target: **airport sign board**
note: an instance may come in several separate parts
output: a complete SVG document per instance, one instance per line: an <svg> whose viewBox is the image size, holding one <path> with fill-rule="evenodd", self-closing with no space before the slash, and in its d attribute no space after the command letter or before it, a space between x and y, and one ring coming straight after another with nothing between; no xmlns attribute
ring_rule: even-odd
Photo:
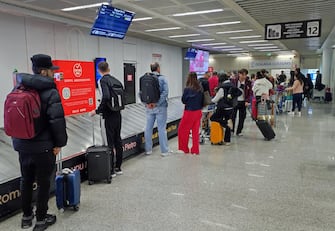
<svg viewBox="0 0 335 231"><path fill-rule="evenodd" d="M265 27L265 40L271 40L292 39L307 38L320 37L321 35L321 19L316 19L314 20L303 21L291 22L282 23L266 24Z"/></svg>

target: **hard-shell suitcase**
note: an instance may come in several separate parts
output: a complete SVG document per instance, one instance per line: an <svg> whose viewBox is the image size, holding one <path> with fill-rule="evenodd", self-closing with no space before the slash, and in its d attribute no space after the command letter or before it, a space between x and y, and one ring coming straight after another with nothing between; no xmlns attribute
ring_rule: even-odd
<svg viewBox="0 0 335 231"><path fill-rule="evenodd" d="M256 120L256 124L259 129L263 135L266 140L270 140L274 138L275 137L275 133L272 128L270 124L269 125L268 121L264 120Z"/></svg>
<svg viewBox="0 0 335 231"><path fill-rule="evenodd" d="M58 209L64 211L64 209L68 207L72 207L76 211L80 210L79 209L81 191L80 186L81 188L80 182L81 184L80 170L76 169L77 170L71 170L67 168L62 170L62 155L60 152L59 156L59 160L57 166L58 172L55 181L55 186L56 204Z"/></svg>
<svg viewBox="0 0 335 231"><path fill-rule="evenodd" d="M111 155L111 151L109 147L105 146L92 146L88 148L87 147L86 154L87 163L88 175L88 184L90 185L94 183L96 181L106 180L108 182L106 183L111 183L111 161L110 159Z"/></svg>
<svg viewBox="0 0 335 231"><path fill-rule="evenodd" d="M221 127L220 123L212 121L211 123L210 132L210 138L211 144L217 144L222 145L223 143L224 134L222 126Z"/></svg>
<svg viewBox="0 0 335 231"><path fill-rule="evenodd" d="M94 123L94 119L92 119L92 129L93 135L92 133L93 141L93 146L88 147L86 151L87 168L88 178L88 184L90 185L97 181L107 180L106 181L107 183L111 183L112 178L111 177L111 151L109 147L104 144L104 138L102 132L101 133L103 144L102 146L96 146L95 143ZM100 118L100 124L101 122L101 116Z"/></svg>

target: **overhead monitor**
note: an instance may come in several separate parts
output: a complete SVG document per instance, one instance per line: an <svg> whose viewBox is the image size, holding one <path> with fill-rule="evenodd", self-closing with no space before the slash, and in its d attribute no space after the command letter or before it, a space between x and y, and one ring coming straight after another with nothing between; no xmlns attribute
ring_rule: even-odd
<svg viewBox="0 0 335 231"><path fill-rule="evenodd" d="M190 72L203 73L208 71L209 61L209 53L208 51L198 50L196 55L195 59L191 59L190 62L190 66L189 70Z"/></svg>
<svg viewBox="0 0 335 231"><path fill-rule="evenodd" d="M122 39L124 38L132 21L136 13L116 8L109 5L101 5L97 14L95 21L91 30L91 35L100 36L111 38Z"/></svg>

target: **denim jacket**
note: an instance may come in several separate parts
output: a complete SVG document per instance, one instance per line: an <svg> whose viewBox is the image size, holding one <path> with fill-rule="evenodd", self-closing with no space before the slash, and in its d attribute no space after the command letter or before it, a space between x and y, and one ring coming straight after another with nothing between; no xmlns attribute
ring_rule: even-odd
<svg viewBox="0 0 335 231"><path fill-rule="evenodd" d="M160 98L156 105L158 107L166 107L168 106L168 102L167 102L169 90L168 87L168 83L165 76L161 75L157 72L152 72L160 77L158 77L160 89Z"/></svg>

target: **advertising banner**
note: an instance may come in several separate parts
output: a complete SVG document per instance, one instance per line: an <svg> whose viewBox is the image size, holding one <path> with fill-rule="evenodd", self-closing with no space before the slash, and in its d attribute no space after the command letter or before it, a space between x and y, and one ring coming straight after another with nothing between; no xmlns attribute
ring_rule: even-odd
<svg viewBox="0 0 335 231"><path fill-rule="evenodd" d="M59 92L61 96L62 103L64 110L66 116L73 115L90 112L96 108L95 89L95 80L94 63L92 62L76 61L58 60L53 61L54 65L61 67L55 74L55 81Z"/></svg>

